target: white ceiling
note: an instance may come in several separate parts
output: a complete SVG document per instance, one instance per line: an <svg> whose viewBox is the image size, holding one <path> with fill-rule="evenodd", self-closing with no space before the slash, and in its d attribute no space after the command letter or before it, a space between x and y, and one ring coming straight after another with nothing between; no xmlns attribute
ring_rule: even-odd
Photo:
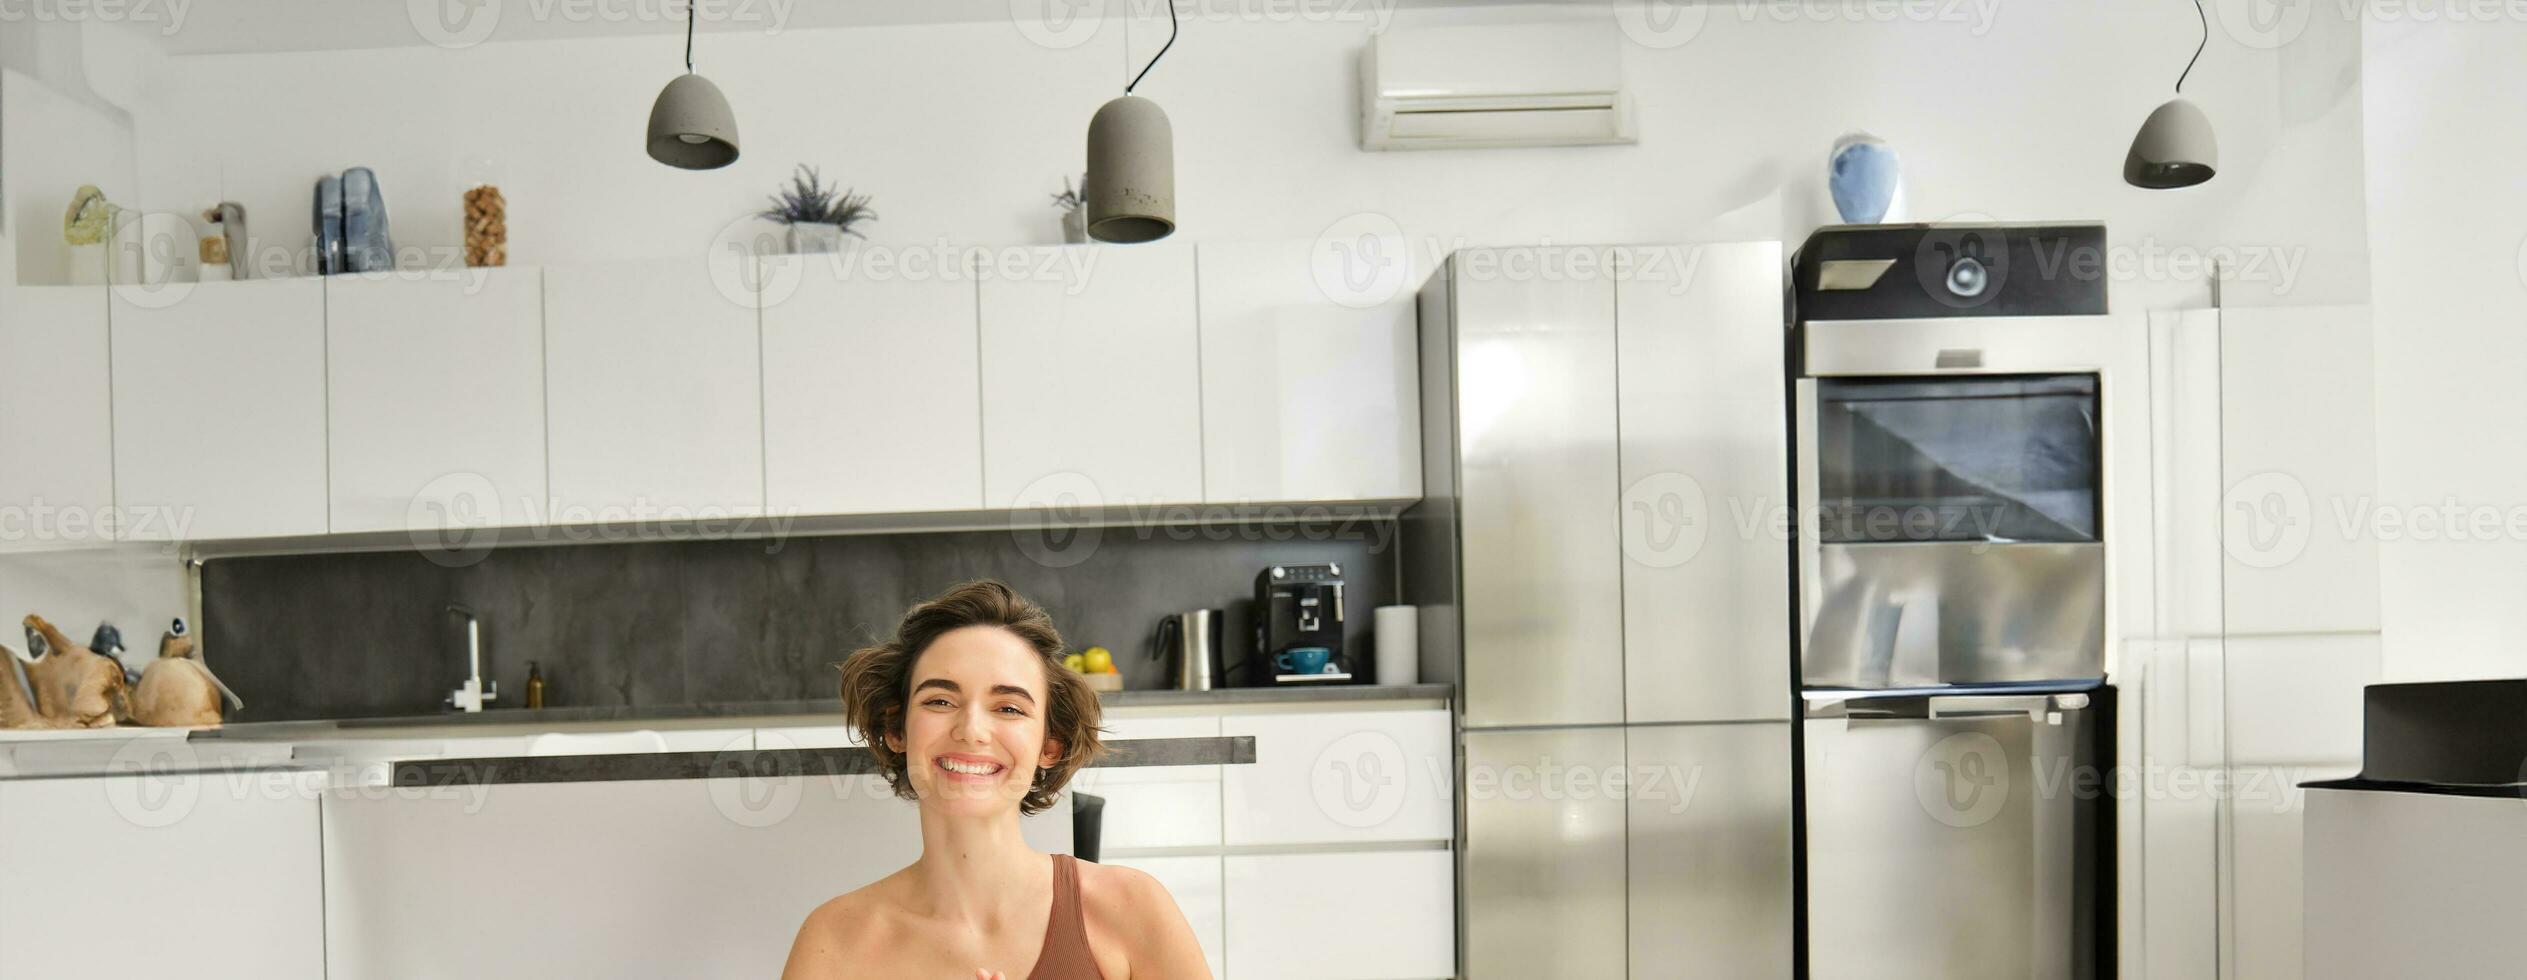
<svg viewBox="0 0 2527 980"><path fill-rule="evenodd" d="M117 22L179 55L363 49L429 45L467 47L481 43L672 34L684 30L685 0L120 0L131 13ZM701 0L699 31L767 33L845 27L989 21L1043 17L1047 13L1156 12L1158 0ZM1215 15L1250 5L1261 9L1321 11L1361 18L1374 9L1589 3L1593 0L1180 0L1179 11L1205 10Z"/></svg>

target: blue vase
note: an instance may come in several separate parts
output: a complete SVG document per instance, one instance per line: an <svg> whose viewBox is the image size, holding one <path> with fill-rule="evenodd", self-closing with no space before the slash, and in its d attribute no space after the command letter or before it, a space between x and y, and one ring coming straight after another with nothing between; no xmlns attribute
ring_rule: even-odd
<svg viewBox="0 0 2527 980"><path fill-rule="evenodd" d="M1894 150L1873 136L1855 134L1838 141L1829 161L1829 191L1843 222L1849 224L1874 224L1884 220L1895 198L1900 182L1900 163Z"/></svg>

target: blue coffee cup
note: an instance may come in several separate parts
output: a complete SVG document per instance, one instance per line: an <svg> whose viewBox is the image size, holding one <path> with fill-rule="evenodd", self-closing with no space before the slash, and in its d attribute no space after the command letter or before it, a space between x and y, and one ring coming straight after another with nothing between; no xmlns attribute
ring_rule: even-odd
<svg viewBox="0 0 2527 980"><path fill-rule="evenodd" d="M1331 656L1330 649L1323 647L1293 647L1275 656L1273 660L1274 665L1280 672L1298 674L1316 674L1326 672Z"/></svg>

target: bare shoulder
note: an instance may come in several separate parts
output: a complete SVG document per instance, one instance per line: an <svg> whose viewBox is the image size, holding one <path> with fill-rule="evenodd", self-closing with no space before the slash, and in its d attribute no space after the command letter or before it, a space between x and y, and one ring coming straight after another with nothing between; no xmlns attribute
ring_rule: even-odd
<svg viewBox="0 0 2527 980"><path fill-rule="evenodd" d="M1135 868L1079 862L1079 889L1093 947L1100 939L1113 942L1122 954L1121 970L1107 964L1105 955L1099 955L1101 966L1109 976L1187 978L1210 976L1200 945L1174 897L1156 878Z"/></svg>
<svg viewBox="0 0 2527 980"><path fill-rule="evenodd" d="M888 880L881 881L829 900L809 913L801 925L783 973L784 980L807 980L843 976L845 966L866 962L866 953L886 946L891 925L882 896Z"/></svg>
<svg viewBox="0 0 2527 980"><path fill-rule="evenodd" d="M1171 907L1175 902L1163 885L1146 872L1134 868L1083 861L1077 862L1082 904L1092 912L1106 912L1122 915L1152 907L1149 903L1162 902Z"/></svg>

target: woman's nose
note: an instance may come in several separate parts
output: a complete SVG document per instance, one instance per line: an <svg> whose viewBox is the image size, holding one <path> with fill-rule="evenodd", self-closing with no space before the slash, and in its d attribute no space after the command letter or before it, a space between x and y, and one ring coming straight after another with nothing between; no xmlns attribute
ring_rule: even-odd
<svg viewBox="0 0 2527 980"><path fill-rule="evenodd" d="M986 733L989 729L981 712L969 709L958 712L956 722L952 729L951 735L959 741L980 743L987 741Z"/></svg>

